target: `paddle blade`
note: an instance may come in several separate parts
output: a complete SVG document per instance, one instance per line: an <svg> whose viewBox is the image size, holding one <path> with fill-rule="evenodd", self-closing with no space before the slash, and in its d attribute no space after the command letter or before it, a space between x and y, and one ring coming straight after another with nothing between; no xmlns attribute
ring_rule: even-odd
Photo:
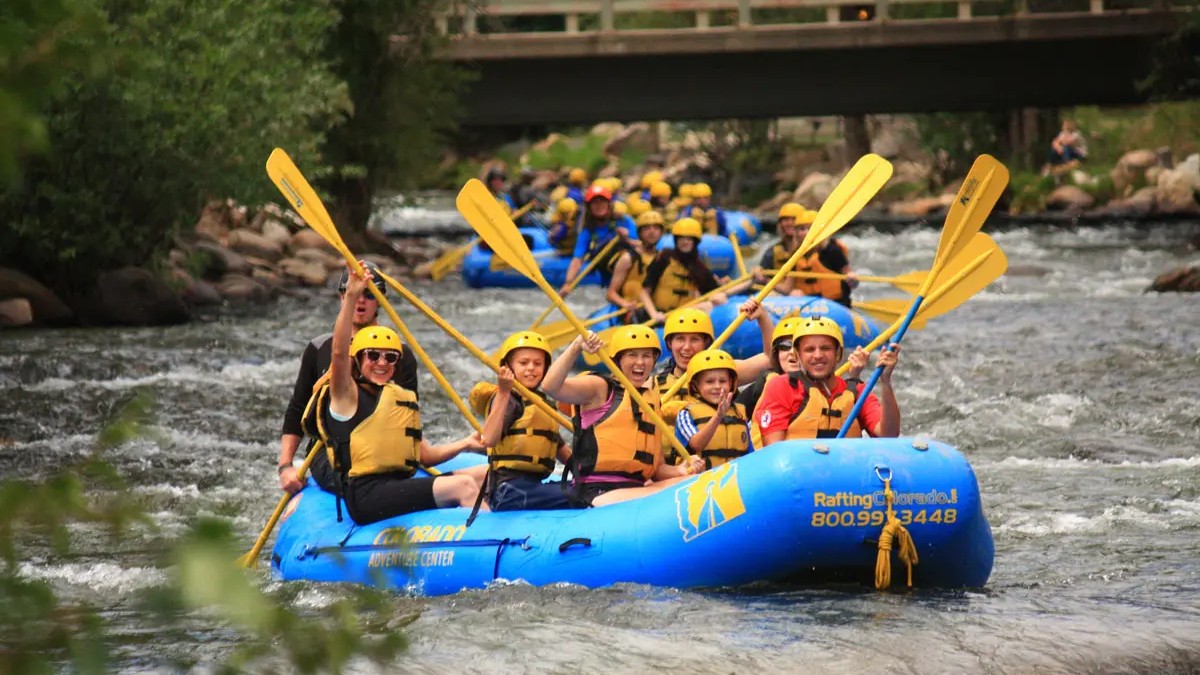
<svg viewBox="0 0 1200 675"><path fill-rule="evenodd" d="M928 297L922 304L911 326L919 328L929 319L949 312L983 290L1005 273L1008 259L1002 250L986 233L976 233L963 251L945 266ZM903 317L911 303L911 299L885 299L867 303L855 303L855 308L864 311L881 320L894 322Z"/></svg>
<svg viewBox="0 0 1200 675"><path fill-rule="evenodd" d="M949 209L939 241L938 252L934 262L939 259L947 261L957 256L972 242L974 235L978 233L1008 184L1009 174L1007 168L992 156L984 154L976 159Z"/></svg>
<svg viewBox="0 0 1200 675"><path fill-rule="evenodd" d="M891 177L893 170L892 164L882 157L874 154L868 154L859 159L824 202L799 249L800 252L807 253L847 224L876 194Z"/></svg>
<svg viewBox="0 0 1200 675"><path fill-rule="evenodd" d="M894 277L891 281L891 285L898 289L910 294L916 294L924 282L929 273L929 270L918 270Z"/></svg>
<svg viewBox="0 0 1200 675"><path fill-rule="evenodd" d="M911 299L890 299L871 301L855 301L853 305L854 310L867 314L881 322L889 325L899 322L905 315L911 303ZM924 328L927 317L919 310L909 326L910 329L918 330Z"/></svg>
<svg viewBox="0 0 1200 675"><path fill-rule="evenodd" d="M311 228L315 230L328 240L333 229L333 222L321 200L287 153L282 148L275 148L267 160L266 169L268 175L291 206Z"/></svg>
<svg viewBox="0 0 1200 675"><path fill-rule="evenodd" d="M456 198L456 208L496 255L514 269L540 286L548 286L535 259L516 226L484 184L476 179L469 179Z"/></svg>

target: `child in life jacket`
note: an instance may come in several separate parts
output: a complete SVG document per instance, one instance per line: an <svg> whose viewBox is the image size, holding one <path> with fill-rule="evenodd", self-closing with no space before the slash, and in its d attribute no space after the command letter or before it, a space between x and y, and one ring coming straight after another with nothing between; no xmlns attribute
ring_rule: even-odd
<svg viewBox="0 0 1200 675"><path fill-rule="evenodd" d="M745 406L733 401L737 391L737 370L733 356L722 350L714 349L700 352L691 359L688 368L690 380L688 385L691 401L676 417L676 435L689 451L703 459L706 468L713 468L755 450L750 439L749 420Z"/></svg>

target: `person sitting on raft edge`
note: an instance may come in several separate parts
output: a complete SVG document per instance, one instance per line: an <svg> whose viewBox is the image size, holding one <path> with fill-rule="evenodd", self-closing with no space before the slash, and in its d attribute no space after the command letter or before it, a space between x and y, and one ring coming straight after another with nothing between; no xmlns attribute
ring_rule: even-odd
<svg viewBox="0 0 1200 675"><path fill-rule="evenodd" d="M813 316L806 319L795 331L792 345L799 362L799 370L773 379L767 384L754 416L765 446L786 439L835 438L865 386L857 377L867 363L867 353L859 347L850 356L849 380L834 374L843 354L843 338L838 324L831 319ZM847 433L846 438L861 438L865 432L874 438L899 436L901 417L891 385L891 377L898 360L899 345L893 344L878 357L878 364L885 367L874 389Z"/></svg>
<svg viewBox="0 0 1200 675"><path fill-rule="evenodd" d="M702 458L706 468L711 469L755 450L750 438L749 420L746 407L734 401L738 382L737 367L731 355L720 349L702 351L694 356L688 365L690 402L676 416L676 435L692 454Z"/></svg>
<svg viewBox="0 0 1200 675"><path fill-rule="evenodd" d="M510 336L502 343L499 354L500 366L497 383L481 382L475 385L469 395L471 406L486 417L481 435L483 444L488 448L489 470L484 486L483 493L493 511L566 509L574 507L560 482L542 482L554 471L556 458L566 464L572 454L558 431L558 422L518 393L513 392L513 381L519 382L531 392L546 398L538 388L552 361L551 346L543 336L535 332L521 331Z"/></svg>
<svg viewBox="0 0 1200 675"><path fill-rule="evenodd" d="M364 276L352 270L334 327L328 381L317 387L304 412L305 432L320 438L326 445L329 460L343 487L338 503L339 521L343 499L352 519L361 526L412 512L457 506L473 506L479 489L479 480L468 475L445 475L427 478L413 477L420 464L437 465L467 450L484 448L477 433L445 445L433 446L423 439L416 393L390 382L400 355L400 339L393 329L374 325L360 329L351 342L352 322L356 304L373 275L369 269Z"/></svg>
<svg viewBox="0 0 1200 675"><path fill-rule="evenodd" d="M605 346L594 332L585 339L578 336L551 366L542 383L543 391L558 400L575 406L572 453L564 478L569 474L575 475L572 498L586 506L602 506L647 496L703 470L703 460L693 455L691 461L677 466L664 463L661 433L614 377L587 373L568 377L571 366L582 351L596 353ZM649 384L651 372L662 350L656 332L645 326L633 325L619 328L612 337L608 350L619 369L639 391L649 405L658 413L658 393Z"/></svg>

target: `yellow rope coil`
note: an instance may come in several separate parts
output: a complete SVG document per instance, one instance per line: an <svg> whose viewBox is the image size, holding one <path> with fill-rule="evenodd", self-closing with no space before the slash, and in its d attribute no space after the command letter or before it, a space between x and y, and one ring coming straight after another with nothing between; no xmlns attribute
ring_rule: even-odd
<svg viewBox="0 0 1200 675"><path fill-rule="evenodd" d="M875 587L879 590L885 590L891 586L891 553L894 541L898 541L899 546L898 555L907 568L907 586L912 588L912 567L918 563L918 555L915 545L910 534L896 516L894 510L894 492L890 488L890 476L884 479L886 505L886 522L878 540L878 551L875 578Z"/></svg>

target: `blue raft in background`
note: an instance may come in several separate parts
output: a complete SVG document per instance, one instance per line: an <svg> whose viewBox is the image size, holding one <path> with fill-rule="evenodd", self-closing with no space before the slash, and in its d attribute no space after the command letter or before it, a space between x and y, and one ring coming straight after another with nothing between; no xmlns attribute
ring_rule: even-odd
<svg viewBox="0 0 1200 675"><path fill-rule="evenodd" d="M902 438L789 441L773 445L644 498L595 509L481 513L470 528L465 527L468 508L442 509L415 513L364 526L336 521L334 497L311 484L291 499L271 557L273 570L283 580L352 582L435 596L482 588L498 580L519 580L534 585L569 583L595 588L623 582L680 588L737 586L757 582L870 581L874 576L878 539L885 519L884 478L891 477L896 514L910 531L920 557L913 580L918 587L981 587L987 582L993 565L994 546L972 467L958 451L941 443ZM903 584L904 568L893 553L893 578ZM461 457L460 464L481 458Z"/></svg>
<svg viewBox="0 0 1200 675"><path fill-rule="evenodd" d="M767 296L763 303L772 318L772 323L777 324L783 317L791 315L806 316L824 316L837 322L842 331L847 352L859 346L865 347L878 336L880 329L873 319L836 302L817 296L775 296ZM762 353L762 337L756 321L743 321L721 348L740 360ZM713 308L709 313L713 323L715 334L719 335L736 317L739 308L750 296L737 295L730 296L727 303ZM591 326L592 330L598 331L617 325L621 317L616 317ZM620 308L610 304L591 314L590 319L614 312ZM581 357L577 365L584 369L604 368L603 364L596 366L585 364ZM664 342L662 361L670 356ZM656 330L661 341L663 330L660 325Z"/></svg>
<svg viewBox="0 0 1200 675"><path fill-rule="evenodd" d="M462 261L462 277L467 286L473 288L534 288L535 284L496 257L482 242L473 246ZM519 230L549 284L559 288L564 284L571 257L558 255L549 241L547 231L537 227L521 227ZM728 239L714 235L704 235L700 245L701 256L713 272L719 276L736 274L736 263L732 245ZM586 276L582 284L598 286L601 282L600 273L593 271ZM660 250L666 246L673 245L673 239L667 234L658 246Z"/></svg>

